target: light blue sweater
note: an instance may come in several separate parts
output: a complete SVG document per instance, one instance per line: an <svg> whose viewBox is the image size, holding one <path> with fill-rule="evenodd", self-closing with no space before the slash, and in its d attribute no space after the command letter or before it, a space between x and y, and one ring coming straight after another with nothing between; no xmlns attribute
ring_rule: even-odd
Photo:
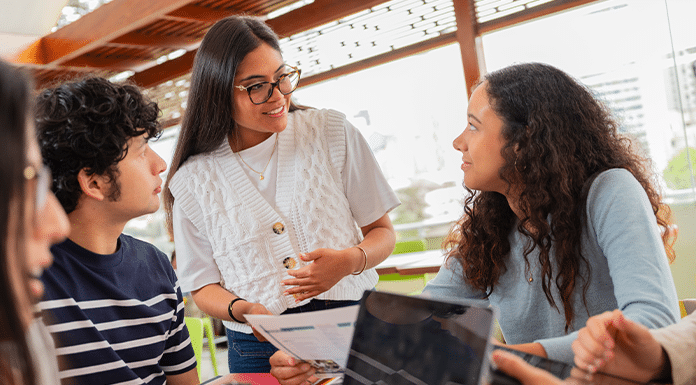
<svg viewBox="0 0 696 385"><path fill-rule="evenodd" d="M587 224L583 231L582 252L591 265L590 282L586 298L587 308L583 303L580 285L575 291L573 304L576 316L569 334L565 332L565 318L561 301L556 288L552 284L552 295L560 310L551 307L543 291L536 249L529 256L530 272L525 274L523 251L527 240L515 230L510 236L511 251L506 270L488 300L491 305L499 309L499 325L508 344L540 342L551 359L572 363L574 358L571 346L579 329L583 327L590 316L618 308L629 318L650 328L658 328L675 323L680 317L677 295L658 227L647 196L641 186L631 173L623 169L612 169L599 174L590 188L587 203ZM483 293L470 287L463 279L461 264L454 258L444 263L437 276L427 284L423 294L434 297L483 298ZM530 273L534 280L529 282Z"/></svg>

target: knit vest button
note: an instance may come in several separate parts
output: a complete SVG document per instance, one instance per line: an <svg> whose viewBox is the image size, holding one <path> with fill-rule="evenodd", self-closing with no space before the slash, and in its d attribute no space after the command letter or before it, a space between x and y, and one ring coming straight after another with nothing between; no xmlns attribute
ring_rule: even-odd
<svg viewBox="0 0 696 385"><path fill-rule="evenodd" d="M295 259L291 257L288 257L283 260L283 264L286 269L293 269L296 267L297 263Z"/></svg>
<svg viewBox="0 0 696 385"><path fill-rule="evenodd" d="M274 233L279 234L277 235L283 234L285 229L283 224L279 222L278 222L273 225L273 229Z"/></svg>

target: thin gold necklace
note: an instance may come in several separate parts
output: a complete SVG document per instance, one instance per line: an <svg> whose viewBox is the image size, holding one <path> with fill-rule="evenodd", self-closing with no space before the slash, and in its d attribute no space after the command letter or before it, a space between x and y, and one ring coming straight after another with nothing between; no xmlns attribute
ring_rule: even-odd
<svg viewBox="0 0 696 385"><path fill-rule="evenodd" d="M237 155L244 165L245 165L253 172L259 175L259 180L264 180L264 174L272 158L278 143L278 135L276 135L274 147L271 153L271 155L268 161L262 171L260 172L257 171L247 164L243 159L240 154L241 151L236 152Z"/></svg>

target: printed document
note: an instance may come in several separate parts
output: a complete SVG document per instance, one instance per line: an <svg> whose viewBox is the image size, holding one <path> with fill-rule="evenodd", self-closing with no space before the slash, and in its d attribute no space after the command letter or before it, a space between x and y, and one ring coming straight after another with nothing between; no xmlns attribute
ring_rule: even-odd
<svg viewBox="0 0 696 385"><path fill-rule="evenodd" d="M281 315L277 316L248 314L244 316L252 327L260 333L277 348L299 360L305 361L317 368L316 377L321 378L341 376L346 366L359 305L340 308L302 313Z"/></svg>

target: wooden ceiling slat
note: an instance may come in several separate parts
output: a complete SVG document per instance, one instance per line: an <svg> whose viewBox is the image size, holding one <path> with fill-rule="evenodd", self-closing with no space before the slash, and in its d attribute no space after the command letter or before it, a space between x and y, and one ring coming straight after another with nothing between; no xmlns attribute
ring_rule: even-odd
<svg viewBox="0 0 696 385"><path fill-rule="evenodd" d="M175 22L170 20L164 19L160 19L142 28L132 32L132 33L136 33L146 35L158 35L162 34L162 32L166 30L172 26L177 26L185 24L187 22Z"/></svg>
<svg viewBox="0 0 696 385"><path fill-rule="evenodd" d="M46 36L18 55L13 61L20 63L35 63L56 65L75 58L117 37L151 23L162 16L191 2L192 0L120 0L105 4L94 11Z"/></svg>
<svg viewBox="0 0 696 385"><path fill-rule="evenodd" d="M192 37L186 36L160 35L146 35L138 33L129 33L121 36L109 43L124 46L144 46L155 47L174 50L179 49L189 49L197 47L200 43L202 36L196 36Z"/></svg>
<svg viewBox="0 0 696 385"><path fill-rule="evenodd" d="M212 23L231 15L238 13L233 10L219 9L198 6L189 4L167 14L166 17L178 20L193 20L201 22Z"/></svg>
<svg viewBox="0 0 696 385"><path fill-rule="evenodd" d="M190 51L176 59L167 61L162 64L158 65L136 73L129 79L144 88L148 88L186 74L190 72L195 56L196 51Z"/></svg>
<svg viewBox="0 0 696 385"><path fill-rule="evenodd" d="M35 64L26 64L21 67L26 70L31 70L32 75L35 77L42 77L51 76L62 73L67 72L84 73L88 73L94 71L93 69L84 67L70 67L62 66L57 69L48 69L44 66Z"/></svg>
<svg viewBox="0 0 696 385"><path fill-rule="evenodd" d="M112 55L100 57L92 57L84 55L71 60L65 63L65 68L85 68L85 71L89 70L93 71L96 69L109 70L115 72L119 72L129 70L142 64L143 60L142 58L125 57L117 57L120 55Z"/></svg>

